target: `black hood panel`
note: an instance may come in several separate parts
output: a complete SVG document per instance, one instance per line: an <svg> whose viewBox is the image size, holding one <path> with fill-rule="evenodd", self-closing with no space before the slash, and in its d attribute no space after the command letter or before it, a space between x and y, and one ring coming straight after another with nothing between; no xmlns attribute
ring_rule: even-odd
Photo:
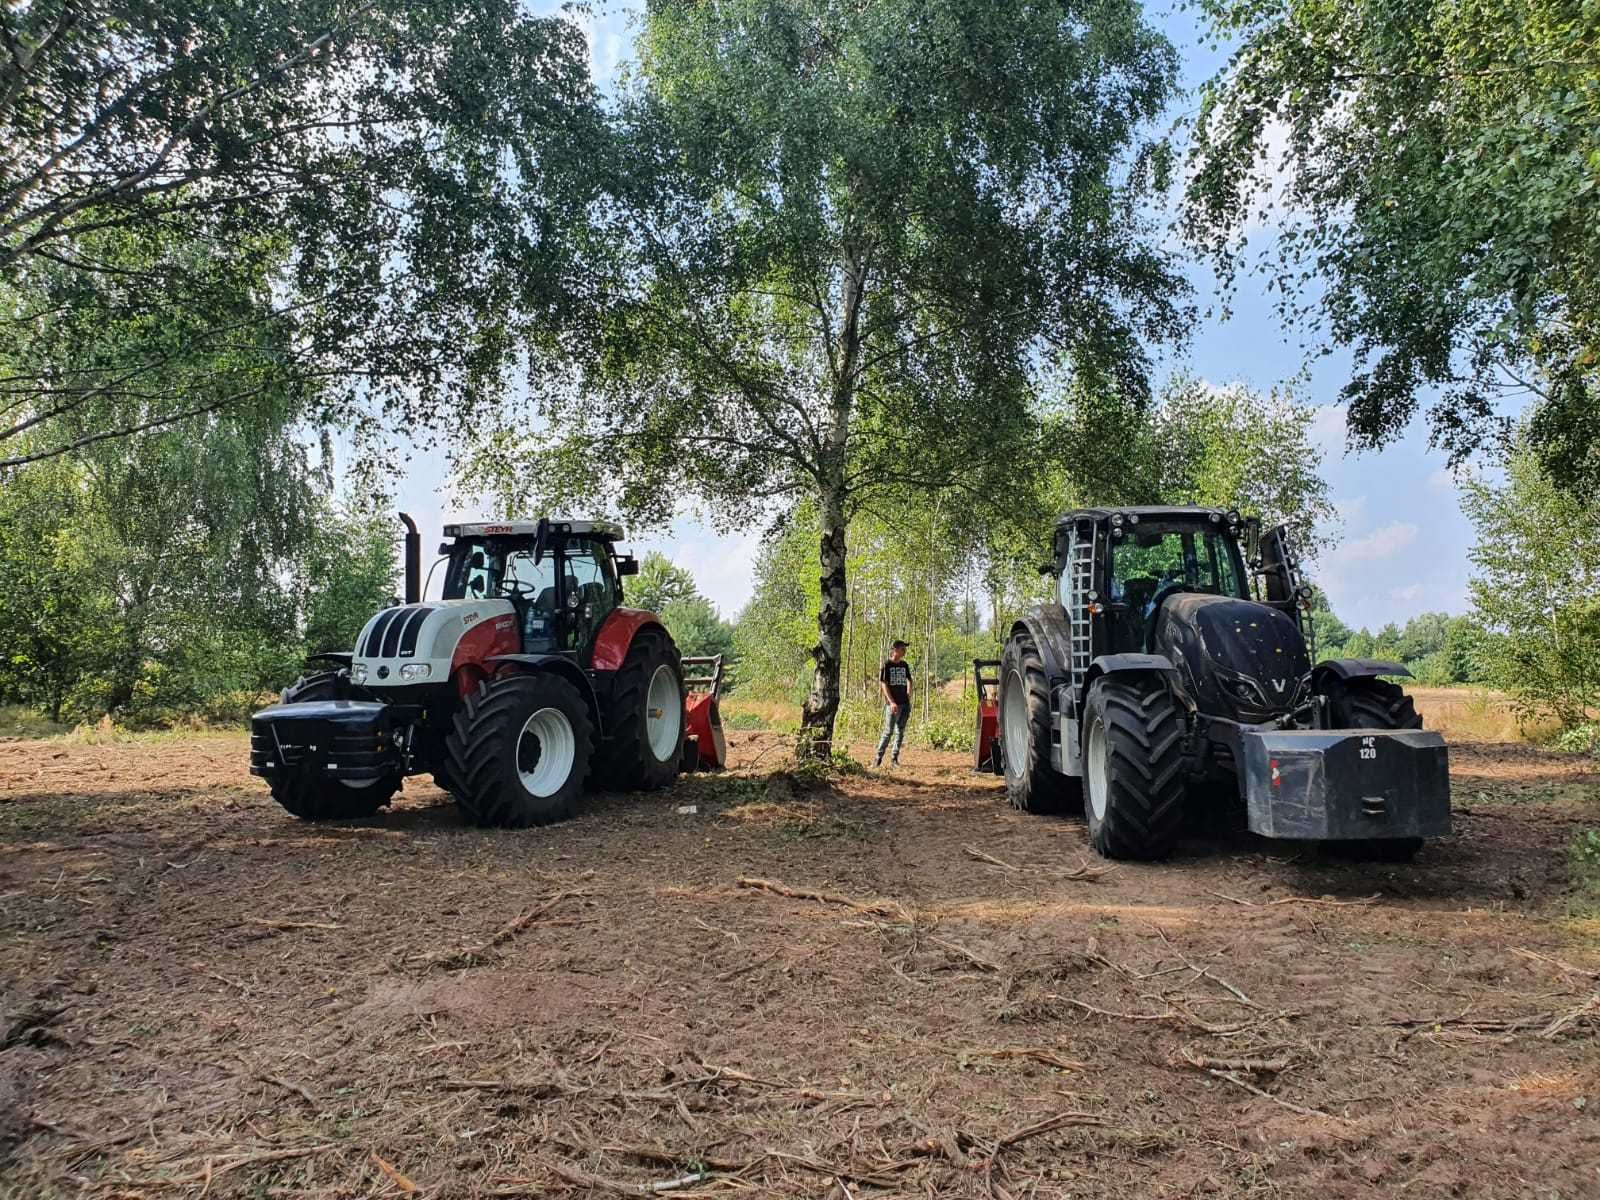
<svg viewBox="0 0 1600 1200"><path fill-rule="evenodd" d="M1254 722L1282 713L1291 708L1310 666L1306 645L1295 620L1281 610L1255 602L1207 594L1178 593L1165 600L1157 624L1154 651L1171 656L1202 712Z"/></svg>

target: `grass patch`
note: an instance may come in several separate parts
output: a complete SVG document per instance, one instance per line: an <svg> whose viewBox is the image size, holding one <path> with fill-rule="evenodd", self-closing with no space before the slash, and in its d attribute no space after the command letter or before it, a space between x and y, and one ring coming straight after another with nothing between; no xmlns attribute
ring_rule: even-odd
<svg viewBox="0 0 1600 1200"><path fill-rule="evenodd" d="M1568 903L1568 914L1581 921L1600 921L1600 829L1590 829L1579 835L1568 849L1574 887L1574 893Z"/></svg>
<svg viewBox="0 0 1600 1200"><path fill-rule="evenodd" d="M18 738L35 739L56 736L67 732L70 727L66 724L55 722L31 709L18 705L0 706L0 738Z"/></svg>
<svg viewBox="0 0 1600 1200"><path fill-rule="evenodd" d="M1427 729L1439 731L1448 739L1465 741L1504 742L1545 742L1557 732L1557 726L1549 722L1527 722L1518 715L1511 698L1503 693L1482 687L1440 687L1406 686L1406 690L1412 697Z"/></svg>

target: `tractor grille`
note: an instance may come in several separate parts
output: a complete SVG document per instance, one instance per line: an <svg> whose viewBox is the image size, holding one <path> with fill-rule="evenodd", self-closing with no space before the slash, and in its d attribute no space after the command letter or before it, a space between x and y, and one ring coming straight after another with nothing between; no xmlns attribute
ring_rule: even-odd
<svg viewBox="0 0 1600 1200"><path fill-rule="evenodd" d="M377 658L409 657L415 654L418 637L428 614L435 606L421 604L395 607L387 610L375 620L360 651L360 657Z"/></svg>

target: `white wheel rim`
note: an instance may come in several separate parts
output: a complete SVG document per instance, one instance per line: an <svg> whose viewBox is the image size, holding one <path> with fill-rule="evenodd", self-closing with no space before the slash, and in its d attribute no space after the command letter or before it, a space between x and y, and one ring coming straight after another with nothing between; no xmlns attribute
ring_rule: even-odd
<svg viewBox="0 0 1600 1200"><path fill-rule="evenodd" d="M676 675L668 665L662 664L653 674L647 691L646 704L646 729L648 742L652 753L658 762L667 761L675 756L683 720L683 699Z"/></svg>
<svg viewBox="0 0 1600 1200"><path fill-rule="evenodd" d="M1027 758L1029 717L1024 682L1019 671L1012 671L1008 677L1004 695L1002 716L1005 753L1005 766L1008 772L1019 776L1024 774Z"/></svg>
<svg viewBox="0 0 1600 1200"><path fill-rule="evenodd" d="M576 738L568 717L558 709L547 707L536 711L528 718L519 734L515 749L517 769L523 786L531 795L542 798L553 795L565 785L571 776L576 758Z"/></svg>
<svg viewBox="0 0 1600 1200"><path fill-rule="evenodd" d="M1088 793L1091 811L1096 820L1104 820L1107 808L1107 745L1103 721L1095 720L1090 727L1086 752L1087 763Z"/></svg>

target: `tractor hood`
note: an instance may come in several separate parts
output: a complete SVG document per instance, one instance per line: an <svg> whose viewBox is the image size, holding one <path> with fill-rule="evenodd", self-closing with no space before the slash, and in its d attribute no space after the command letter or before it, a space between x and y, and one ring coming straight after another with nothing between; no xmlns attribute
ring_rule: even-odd
<svg viewBox="0 0 1600 1200"><path fill-rule="evenodd" d="M519 645L513 606L506 598L438 601L392 607L377 613L357 637L351 668L354 682L371 689L448 681L455 659L481 660L489 653L515 652Z"/></svg>
<svg viewBox="0 0 1600 1200"><path fill-rule="evenodd" d="M1253 723L1290 711L1307 685L1310 664L1304 639L1294 619L1279 609L1251 601L1200 593L1178 593L1168 598L1162 606L1153 649L1169 656L1178 668L1186 686L1202 712Z"/></svg>

